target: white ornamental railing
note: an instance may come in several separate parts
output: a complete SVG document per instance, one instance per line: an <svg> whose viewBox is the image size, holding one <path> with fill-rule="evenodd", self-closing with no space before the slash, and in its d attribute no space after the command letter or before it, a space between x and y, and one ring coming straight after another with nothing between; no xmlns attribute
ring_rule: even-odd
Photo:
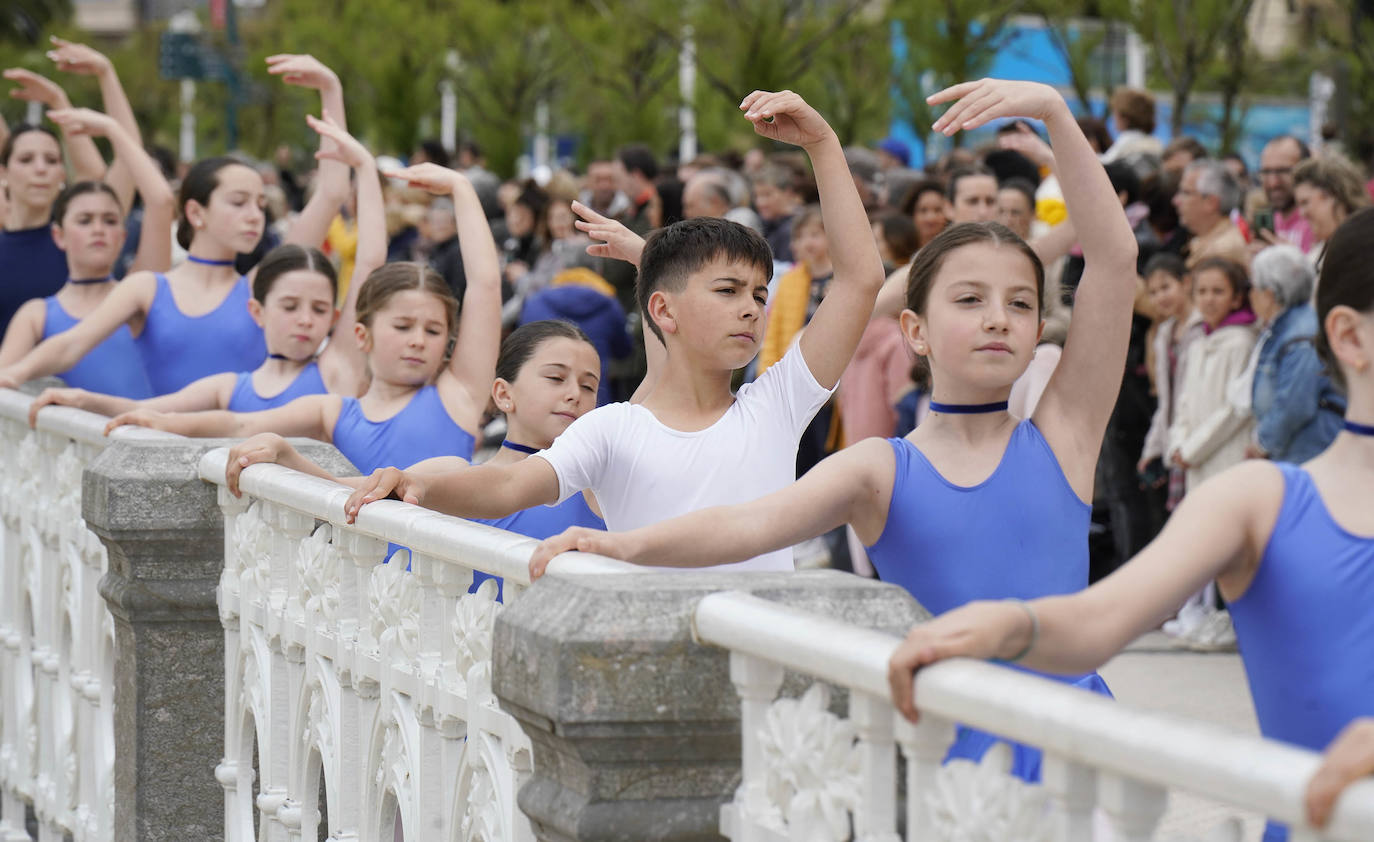
<svg viewBox="0 0 1374 842"><path fill-rule="evenodd" d="M1342 798L1329 826L1319 834L1304 823L1303 792L1320 759L1309 751L1131 707L1045 679L975 661L953 660L922 669L915 683L920 722L915 727L896 714L889 700L887 661L898 639L739 593L718 593L703 598L694 615L698 639L730 650L730 676L741 698L742 780L733 802L722 808L721 831L735 842L897 840L899 791L904 789L906 840L982 842L1111 839L1134 842L1150 840L1172 790L1187 792L1291 824L1293 842L1355 842L1374 838L1374 780L1354 784ZM957 760L941 766L956 721L1044 749L1042 786L1029 786L1008 774L1010 756L1000 744L979 763ZM799 699L776 699L786 669L849 690L848 718L833 714L825 685L816 684ZM907 761L904 788L897 779L897 747Z"/></svg>
<svg viewBox="0 0 1374 842"><path fill-rule="evenodd" d="M0 388L0 566L0 839L29 839L25 826L26 806L34 812L42 839L112 840L114 747L112 689L114 634L112 619L98 588L107 563L104 547L81 519L82 470L108 446L103 433L107 418L71 408L55 407L41 412L37 429L28 427L29 395ZM119 438L167 438L166 434L127 427L115 434Z"/></svg>
<svg viewBox="0 0 1374 842"><path fill-rule="evenodd" d="M440 840L534 840L529 824L516 805L516 792L532 770L531 745L514 718L501 711L491 690L492 629L498 610L496 582L489 580L469 594L475 571L504 578L504 603L517 600L529 584L527 562L535 541L389 500L371 504L352 525L342 519L347 488L274 465L251 466L241 474L242 498L232 497L224 486L226 450L208 452L200 465L202 479L220 485L219 499L225 518L225 563L218 594L226 647L226 755L215 773L225 790L226 840L316 839L323 824L333 839L386 840ZM562 573L629 572L631 565L589 557L560 561ZM410 548L384 564L389 541Z"/></svg>

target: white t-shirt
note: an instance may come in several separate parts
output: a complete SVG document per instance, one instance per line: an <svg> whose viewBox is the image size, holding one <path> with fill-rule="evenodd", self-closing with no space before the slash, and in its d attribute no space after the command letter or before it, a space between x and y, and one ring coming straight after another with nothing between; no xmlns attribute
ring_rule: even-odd
<svg viewBox="0 0 1374 842"><path fill-rule="evenodd" d="M733 405L710 427L692 433L668 428L644 407L621 402L597 408L578 419L546 450L536 454L552 464L559 481L559 503L589 487L596 495L609 531L626 531L704 508L748 502L781 489L795 481L798 442L807 425L832 393L816 382L797 344L755 381L740 387ZM709 568L716 570L794 570L790 547L737 563Z"/></svg>

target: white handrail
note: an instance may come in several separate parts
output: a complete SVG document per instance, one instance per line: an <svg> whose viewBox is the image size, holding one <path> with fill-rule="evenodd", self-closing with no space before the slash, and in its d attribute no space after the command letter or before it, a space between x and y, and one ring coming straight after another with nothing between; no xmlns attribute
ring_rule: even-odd
<svg viewBox="0 0 1374 842"><path fill-rule="evenodd" d="M504 578L518 586L529 586L528 559L539 541L490 526L432 512L394 500L381 500L364 507L353 524L346 523L343 505L352 492L348 487L273 464L251 465L240 474L240 489L247 495L281 505L349 531L405 546L441 561L461 548L463 566ZM574 574L644 572L645 568L608 558L582 553L561 555L551 571ZM220 448L205 453L198 469L203 480L224 487L228 449Z"/></svg>
<svg viewBox="0 0 1374 842"><path fill-rule="evenodd" d="M1039 677L982 662L956 658L920 670L915 683L915 698L922 714L953 720L1042 748L1070 761L1150 785L1186 790L1299 827L1306 827L1303 800L1307 783L1321 760L1316 753L1278 742L1229 732L1210 725L1137 709ZM899 639L740 593L718 593L703 598L695 611L695 631L699 640L881 698L888 698L887 662ZM1368 840L1374 832L1374 781L1362 781L1350 786L1321 837L1336 840Z"/></svg>

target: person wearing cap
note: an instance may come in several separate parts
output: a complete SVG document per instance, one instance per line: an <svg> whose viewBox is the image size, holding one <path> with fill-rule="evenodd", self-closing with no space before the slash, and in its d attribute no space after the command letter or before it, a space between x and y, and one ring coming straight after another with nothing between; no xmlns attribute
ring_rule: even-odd
<svg viewBox="0 0 1374 842"><path fill-rule="evenodd" d="M908 167L911 157L910 149L906 143L895 137L889 137L877 144L877 151L880 169L888 170Z"/></svg>

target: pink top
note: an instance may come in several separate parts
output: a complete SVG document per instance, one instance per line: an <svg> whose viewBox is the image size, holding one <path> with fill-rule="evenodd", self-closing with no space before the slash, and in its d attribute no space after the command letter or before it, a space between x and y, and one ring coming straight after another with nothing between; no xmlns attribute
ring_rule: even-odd
<svg viewBox="0 0 1374 842"><path fill-rule="evenodd" d="M1309 224L1301 215L1296 206L1287 214L1276 211L1274 215L1274 233L1281 240L1296 246L1306 254L1313 246L1313 237Z"/></svg>
<svg viewBox="0 0 1374 842"><path fill-rule="evenodd" d="M913 360L896 319L879 317L869 323L858 345L853 358L840 382L837 395L846 443L853 443L869 437L890 437L894 434L896 422L895 404L898 397L910 384L910 372Z"/></svg>

